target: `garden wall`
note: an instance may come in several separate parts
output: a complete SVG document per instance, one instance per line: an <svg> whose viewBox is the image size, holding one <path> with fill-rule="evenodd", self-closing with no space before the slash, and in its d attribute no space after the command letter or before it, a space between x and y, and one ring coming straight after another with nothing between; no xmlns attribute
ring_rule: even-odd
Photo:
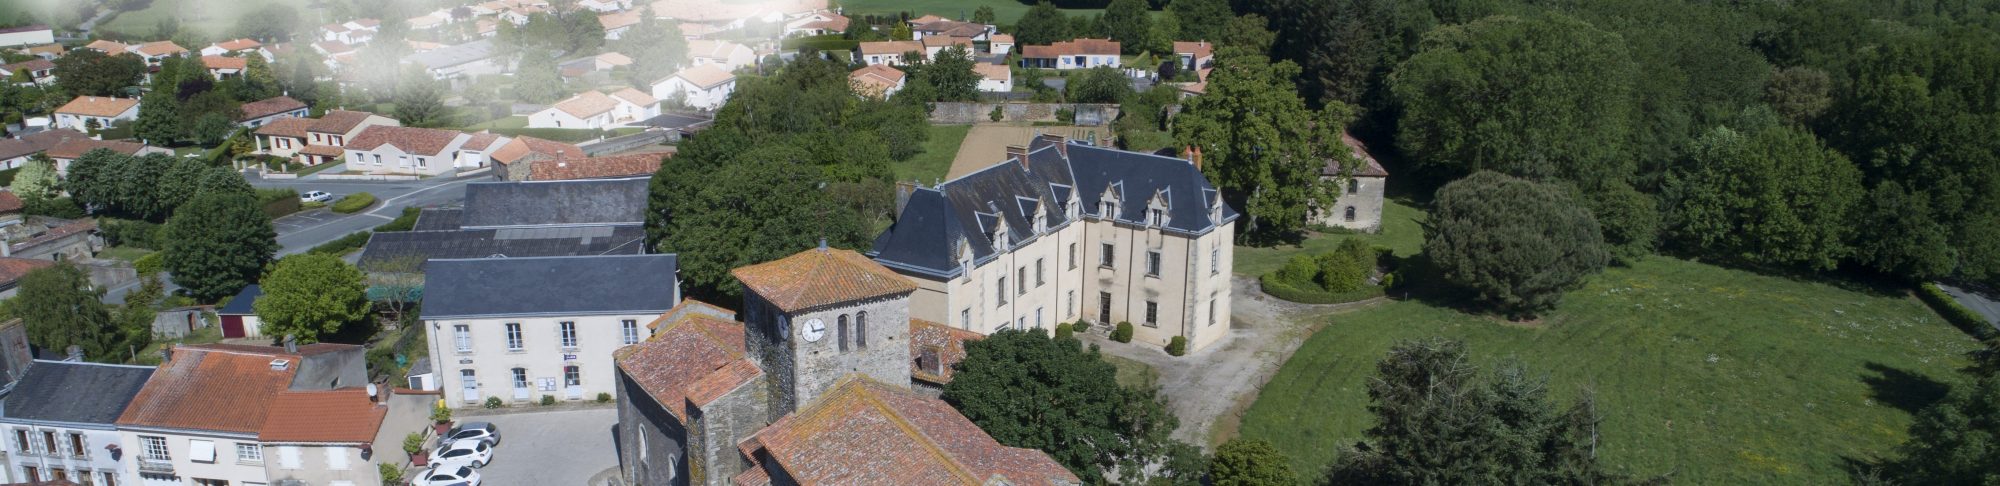
<svg viewBox="0 0 2000 486"><path fill-rule="evenodd" d="M996 106L1002 109L1002 122L1058 122L1057 113L1058 109L1069 108L1076 113L1075 126L1101 126L1117 118L1120 109L1114 104L1009 103L934 102L930 122L940 124L967 124L992 122L991 113Z"/></svg>

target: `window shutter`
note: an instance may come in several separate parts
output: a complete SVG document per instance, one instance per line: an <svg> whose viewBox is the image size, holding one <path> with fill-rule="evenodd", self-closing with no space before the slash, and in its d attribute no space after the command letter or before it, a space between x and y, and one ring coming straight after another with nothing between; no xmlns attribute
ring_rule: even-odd
<svg viewBox="0 0 2000 486"><path fill-rule="evenodd" d="M279 448L280 456L280 467L283 469L301 469L301 452L299 446L282 446Z"/></svg>
<svg viewBox="0 0 2000 486"><path fill-rule="evenodd" d="M345 470L349 468L348 462L348 458L345 447L325 447L324 449L329 469L336 470Z"/></svg>

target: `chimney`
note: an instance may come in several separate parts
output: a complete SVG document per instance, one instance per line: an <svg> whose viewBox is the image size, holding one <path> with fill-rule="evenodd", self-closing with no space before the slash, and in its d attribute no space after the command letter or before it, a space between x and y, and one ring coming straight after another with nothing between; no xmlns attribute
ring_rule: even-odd
<svg viewBox="0 0 2000 486"><path fill-rule="evenodd" d="M286 334L283 339L284 348L286 352L295 354L298 352L297 343L295 336L291 334Z"/></svg>
<svg viewBox="0 0 2000 486"><path fill-rule="evenodd" d="M1039 136L1040 139L1053 144L1061 155L1066 158L1068 157L1067 150L1067 139L1063 135L1051 133L1044 133Z"/></svg>
<svg viewBox="0 0 2000 486"><path fill-rule="evenodd" d="M1191 145L1187 147L1188 160L1198 171L1202 169L1202 153L1199 147Z"/></svg>
<svg viewBox="0 0 2000 486"><path fill-rule="evenodd" d="M895 204L893 214L894 219L900 219L902 213L907 203L917 186L915 182L899 182L896 183Z"/></svg>
<svg viewBox="0 0 2000 486"><path fill-rule="evenodd" d="M1027 169L1027 147L1019 145L1007 145L1005 149L1006 158L1019 164L1025 169Z"/></svg>
<svg viewBox="0 0 2000 486"><path fill-rule="evenodd" d="M161 356L161 362L166 363L170 362L174 348L174 343L164 343L160 349L159 352Z"/></svg>
<svg viewBox="0 0 2000 486"><path fill-rule="evenodd" d="M84 359L84 354L82 348L77 345L71 345L66 348L67 353L65 361L70 362L82 362Z"/></svg>

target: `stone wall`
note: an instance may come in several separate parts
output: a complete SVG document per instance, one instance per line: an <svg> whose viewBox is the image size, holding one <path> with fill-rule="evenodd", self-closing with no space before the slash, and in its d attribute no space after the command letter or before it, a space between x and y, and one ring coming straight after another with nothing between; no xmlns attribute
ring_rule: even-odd
<svg viewBox="0 0 2000 486"><path fill-rule="evenodd" d="M761 379L744 385L701 408L698 416L700 437L690 440L690 447L699 447L694 452L701 455L689 458L703 463L701 482L709 486L731 486L733 477L745 470L749 465L735 446L770 423L766 420L770 395Z"/></svg>
<svg viewBox="0 0 2000 486"><path fill-rule="evenodd" d="M900 386L910 384L909 300L907 294L804 311L792 317L796 327L813 319L820 319L826 327L824 336L814 343L800 339L794 342L796 406L803 407L842 378L851 374L860 373L880 382ZM842 352L840 323L844 315L848 323L850 340L846 350ZM865 341L858 341L860 326L856 321L862 312L866 313Z"/></svg>
<svg viewBox="0 0 2000 486"><path fill-rule="evenodd" d="M661 485L685 484L687 476L686 463L682 461L686 431L678 421L621 370L618 374L618 418L617 441L622 475L628 484Z"/></svg>
<svg viewBox="0 0 2000 486"><path fill-rule="evenodd" d="M929 121L939 124L959 124L992 123L991 112L996 106L1002 108L1002 122L1059 122L1056 111L1067 107L1078 114L1075 124L1085 126L1100 126L1116 119L1119 113L1117 105L1107 104L1010 103L940 102L934 103Z"/></svg>

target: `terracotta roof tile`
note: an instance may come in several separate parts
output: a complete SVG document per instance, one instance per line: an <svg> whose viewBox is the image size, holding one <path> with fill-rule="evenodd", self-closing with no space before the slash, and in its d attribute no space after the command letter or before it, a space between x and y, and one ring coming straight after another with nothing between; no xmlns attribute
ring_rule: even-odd
<svg viewBox="0 0 2000 486"><path fill-rule="evenodd" d="M10 191L0 191L0 214L17 212L24 209L24 202Z"/></svg>
<svg viewBox="0 0 2000 486"><path fill-rule="evenodd" d="M85 46L85 48L97 50L112 54L127 53L130 46L122 43L113 41L100 39L91 42Z"/></svg>
<svg viewBox="0 0 2000 486"><path fill-rule="evenodd" d="M564 158L582 159L586 157L582 149L572 144L525 136L515 138L492 153L490 157L498 163L505 165L519 161L531 155L544 155L552 158L560 156Z"/></svg>
<svg viewBox="0 0 2000 486"><path fill-rule="evenodd" d="M346 144L346 149L355 150L372 151L383 145L391 145L404 152L415 155L438 156L457 138L467 136L461 132L439 129L380 125L373 125L365 128Z"/></svg>
<svg viewBox="0 0 2000 486"><path fill-rule="evenodd" d="M137 52L147 56L159 56L186 53L188 50L170 41L155 41L141 44L136 47Z"/></svg>
<svg viewBox="0 0 2000 486"><path fill-rule="evenodd" d="M1206 42L1191 42L1177 41L1173 43L1173 52L1176 54L1191 54L1198 59L1204 57L1212 57L1213 53L1213 44Z"/></svg>
<svg viewBox="0 0 2000 486"><path fill-rule="evenodd" d="M104 141L85 138L74 138L65 140L45 151L49 157L55 159L75 159L92 150L103 148L127 155L135 155L147 147L142 143L122 141Z"/></svg>
<svg viewBox="0 0 2000 486"><path fill-rule="evenodd" d="M1012 44L1015 42L1015 38L1009 34L994 34L989 37L989 43L1008 44Z"/></svg>
<svg viewBox="0 0 2000 486"><path fill-rule="evenodd" d="M7 257L0 257L0 284L10 284L17 281L33 270L54 266L54 261L48 260Z"/></svg>
<svg viewBox="0 0 2000 486"><path fill-rule="evenodd" d="M470 134L470 138L460 146L462 150L479 151L483 151L489 148L496 142L502 139L500 135L489 132L483 131L482 132Z"/></svg>
<svg viewBox="0 0 2000 486"><path fill-rule="evenodd" d="M287 96L278 96L241 105L242 120L248 120L266 117L283 113L306 109L307 107L304 103Z"/></svg>
<svg viewBox="0 0 2000 486"><path fill-rule="evenodd" d="M674 321L662 323L658 319L647 326L659 328L652 337L638 344L619 349L614 355L617 368L683 423L687 421L687 404L704 404L762 375L761 370L747 357L742 324L705 315L688 313L678 315Z"/></svg>
<svg viewBox="0 0 2000 486"><path fill-rule="evenodd" d="M598 15L597 19L603 29L608 31L621 28L630 27L639 23L642 19L642 12L638 10L632 10L621 12Z"/></svg>
<svg viewBox="0 0 2000 486"><path fill-rule="evenodd" d="M331 110L324 114L306 129L310 132L337 134L344 134L362 123L373 114L372 113L342 110Z"/></svg>
<svg viewBox="0 0 2000 486"><path fill-rule="evenodd" d="M241 71L247 69L247 59L240 57L229 57L214 55L200 57L205 68L212 70L231 69Z"/></svg>
<svg viewBox="0 0 2000 486"><path fill-rule="evenodd" d="M136 98L126 98L87 96L79 96L56 110L56 113L65 113L108 118L115 117L137 106L140 101Z"/></svg>
<svg viewBox="0 0 2000 486"><path fill-rule="evenodd" d="M37 58L26 61L0 66L0 68L10 72L20 71L24 70L29 71L40 71L53 70L55 66L53 62L46 59Z"/></svg>
<svg viewBox="0 0 2000 486"><path fill-rule="evenodd" d="M927 48L932 47L947 47L955 45L965 47L969 50L973 47L973 38L961 36L932 35L924 37L920 42Z"/></svg>
<svg viewBox="0 0 2000 486"><path fill-rule="evenodd" d="M570 98L560 101L551 107L578 118L588 118L613 110L617 105L617 101L604 93L594 90L584 92Z"/></svg>
<svg viewBox="0 0 2000 486"><path fill-rule="evenodd" d="M531 166L530 180L542 181L551 180L565 180L641 176L650 175L658 171L664 158L672 156L672 152L648 152L642 153L595 157L584 159L566 159L558 161L538 163Z"/></svg>
<svg viewBox="0 0 2000 486"><path fill-rule="evenodd" d="M1007 81L1012 79L1010 67L1003 64L975 63L972 70L984 79Z"/></svg>
<svg viewBox="0 0 2000 486"><path fill-rule="evenodd" d="M965 342L983 339L982 335L972 331L953 328L944 324L912 318L910 322L910 346L913 378L931 383L942 384L950 382L953 366L965 358Z"/></svg>
<svg viewBox="0 0 2000 486"><path fill-rule="evenodd" d="M643 107L658 103L658 100L648 94L632 88L628 87L608 94L614 98Z"/></svg>
<svg viewBox="0 0 2000 486"><path fill-rule="evenodd" d="M364 388L345 388L336 390L314 391L287 391L278 393L269 405L269 411L258 433L260 442L295 443L334 443L355 444L372 442L382 425L387 412L387 406L378 406L370 400Z"/></svg>
<svg viewBox="0 0 2000 486"><path fill-rule="evenodd" d="M222 431L256 434L268 418L271 404L278 394L286 390L297 372L300 356L281 353L252 353L192 346L183 346L172 350L172 359L163 363L136 396L116 423L122 426L143 426ZM273 359L287 359L291 362L282 370L272 368Z"/></svg>
<svg viewBox="0 0 2000 486"><path fill-rule="evenodd" d="M253 132L257 135L296 138L306 138L308 135L306 131L315 121L311 119L287 116L276 117Z"/></svg>
<svg viewBox="0 0 2000 486"><path fill-rule="evenodd" d="M921 42L915 41L869 41L859 43L858 47L863 55L898 55L910 52L924 52L924 46Z"/></svg>
<svg viewBox="0 0 2000 486"><path fill-rule="evenodd" d="M255 49L263 45L257 41L245 38L239 38L215 44L216 46L228 51L236 51L250 49Z"/></svg>
<svg viewBox="0 0 2000 486"><path fill-rule="evenodd" d="M757 433L753 447L761 447L778 466L800 484L946 484L980 485L1001 483L1023 485L1080 484L1079 479L1040 451L1009 447L1000 444L944 402L855 374L848 376L814 401Z"/></svg>
<svg viewBox="0 0 2000 486"><path fill-rule="evenodd" d="M734 79L734 74L712 63L686 68L675 73L669 77L679 77L700 88L709 88Z"/></svg>
<svg viewBox="0 0 2000 486"><path fill-rule="evenodd" d="M784 311L789 312L832 304L913 292L917 288L911 280L849 249L812 249L774 261L733 269L732 274L745 286Z"/></svg>
<svg viewBox="0 0 2000 486"><path fill-rule="evenodd" d="M1050 58L1071 55L1116 55L1120 53L1121 46L1119 42L1106 39L1096 39L1083 38L1070 41L1059 41L1047 46L1029 45L1023 47L1023 58Z"/></svg>
<svg viewBox="0 0 2000 486"><path fill-rule="evenodd" d="M676 322L684 315L706 315L723 320L732 320L736 317L733 311L698 300L684 298L681 302L648 324L649 332L657 332L659 326Z"/></svg>

